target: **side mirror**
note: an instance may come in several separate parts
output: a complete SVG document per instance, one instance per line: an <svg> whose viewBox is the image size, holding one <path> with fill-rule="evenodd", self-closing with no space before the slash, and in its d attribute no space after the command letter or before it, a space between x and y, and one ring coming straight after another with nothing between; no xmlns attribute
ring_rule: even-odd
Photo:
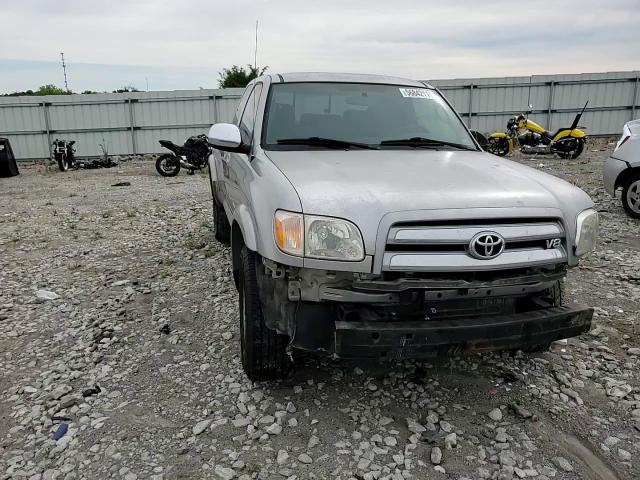
<svg viewBox="0 0 640 480"><path fill-rule="evenodd" d="M219 123L211 126L208 133L207 138L208 142L215 148L225 151L240 153L249 153L249 147L242 144L241 135L237 126L233 124L223 123Z"/></svg>

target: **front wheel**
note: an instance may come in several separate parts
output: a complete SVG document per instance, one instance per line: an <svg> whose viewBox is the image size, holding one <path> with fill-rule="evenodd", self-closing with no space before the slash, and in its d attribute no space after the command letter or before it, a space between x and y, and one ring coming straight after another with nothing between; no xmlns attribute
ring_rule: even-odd
<svg viewBox="0 0 640 480"><path fill-rule="evenodd" d="M67 156L65 155L61 155L57 157L57 161L60 171L67 172L70 166L70 163Z"/></svg>
<svg viewBox="0 0 640 480"><path fill-rule="evenodd" d="M509 140L505 137L490 137L488 140L487 151L493 154L500 156L506 156L509 152Z"/></svg>
<svg viewBox="0 0 640 480"><path fill-rule="evenodd" d="M241 250L241 267L239 273L239 297L241 360L243 368L249 379L256 381L276 379L285 377L292 365L286 351L289 340L287 336L279 334L266 326L259 297L257 278L257 270L259 262L259 255L243 246Z"/></svg>
<svg viewBox="0 0 640 480"><path fill-rule="evenodd" d="M640 218L640 172L637 172L628 178L623 187L622 196L622 203L625 210L628 215L634 218Z"/></svg>
<svg viewBox="0 0 640 480"><path fill-rule="evenodd" d="M180 160L177 156L169 154L164 154L159 157L156 161L156 169L158 173L162 176L167 177L172 177L178 175L181 166L180 164Z"/></svg>

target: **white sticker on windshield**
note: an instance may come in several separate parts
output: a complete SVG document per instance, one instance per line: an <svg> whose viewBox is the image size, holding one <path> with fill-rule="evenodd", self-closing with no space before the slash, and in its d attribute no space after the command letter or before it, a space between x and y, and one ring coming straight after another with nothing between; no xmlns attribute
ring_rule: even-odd
<svg viewBox="0 0 640 480"><path fill-rule="evenodd" d="M433 94L430 90L418 88L399 88L401 95L406 98L413 98L432 99L434 98Z"/></svg>

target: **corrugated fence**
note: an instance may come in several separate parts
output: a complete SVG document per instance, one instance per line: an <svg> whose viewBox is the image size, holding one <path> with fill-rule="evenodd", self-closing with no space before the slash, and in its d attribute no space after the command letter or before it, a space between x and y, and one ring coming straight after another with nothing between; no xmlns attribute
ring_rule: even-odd
<svg viewBox="0 0 640 480"><path fill-rule="evenodd" d="M242 91L238 89L185 91L29 97L0 97L0 135L9 138L18 159L48 158L50 143L56 138L75 139L79 156L101 155L100 143L106 145L110 154L135 154L160 152L159 138L181 143L189 136L205 132L212 123L231 120ZM576 113L581 110L588 99L589 104L580 124L586 127L589 135L618 135L625 122L637 117L640 109L639 71L567 75L439 80L428 81L446 95L471 128L483 132L504 129L509 117L527 110L530 103L534 106L530 118L551 130L570 125Z"/></svg>
<svg viewBox="0 0 640 480"><path fill-rule="evenodd" d="M8 97L0 98L0 137L9 137L17 159L39 159L49 157L49 147L55 138L76 140L77 156L89 156L102 155L100 144L107 146L110 155L125 154L154 153L164 150L158 143L159 138L181 143L191 135L204 133L212 123L231 121L243 89L226 89L222 90L206 90L159 92L138 92L118 94L89 94L81 95Z"/></svg>
<svg viewBox="0 0 640 480"><path fill-rule="evenodd" d="M626 72L616 72L518 77L438 80L430 80L430 84L440 89L466 121L470 128L484 133L496 130L504 130L509 117L527 111L529 104L533 105L529 118L551 131L570 126L575 116L584 106L585 102L589 101L587 108L580 121L590 135L617 135L621 133L624 123L639 116L640 105L639 96L639 71Z"/></svg>

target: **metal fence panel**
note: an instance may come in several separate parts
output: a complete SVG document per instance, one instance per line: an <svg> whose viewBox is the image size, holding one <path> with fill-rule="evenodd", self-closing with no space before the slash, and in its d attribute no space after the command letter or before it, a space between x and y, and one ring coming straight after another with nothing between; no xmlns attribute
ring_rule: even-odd
<svg viewBox="0 0 640 480"><path fill-rule="evenodd" d="M209 125L216 122L229 122L233 118L242 89L205 89L184 91L29 97L0 97L0 136L8 136L18 159L48 158L50 142L55 138L75 139L79 157L101 155L100 143L107 145L110 154L155 153L163 151L157 140L165 139L180 143L189 136L206 132ZM592 135L618 135L625 122L640 116L640 71L581 74L543 75L536 76L434 80L428 82L439 88L472 128L481 132L503 130L510 116L527 111L529 103L534 106L530 117L550 130L569 125L586 100L590 103L580 123Z"/></svg>
<svg viewBox="0 0 640 480"><path fill-rule="evenodd" d="M533 105L530 117L552 131L570 125L576 114L589 99L588 108L580 122L587 130L590 135L619 135L625 122L639 117L639 104L640 92L638 71L627 72L612 72L585 74L548 75L542 76L463 79L431 80L430 84L439 88L459 112L470 127L481 132L504 130L509 117L528 110L528 104Z"/></svg>
<svg viewBox="0 0 640 480"><path fill-rule="evenodd" d="M10 97L0 98L0 135L10 138L17 159L36 159L49 157L49 146L54 138L75 139L77 156L97 156L102 154L101 144L106 146L110 154L129 154L158 153L164 150L157 141L164 138L181 144L188 136L205 133L210 125L217 122L231 122L243 89L208 90L160 92L136 92L117 94L95 94L64 96Z"/></svg>

